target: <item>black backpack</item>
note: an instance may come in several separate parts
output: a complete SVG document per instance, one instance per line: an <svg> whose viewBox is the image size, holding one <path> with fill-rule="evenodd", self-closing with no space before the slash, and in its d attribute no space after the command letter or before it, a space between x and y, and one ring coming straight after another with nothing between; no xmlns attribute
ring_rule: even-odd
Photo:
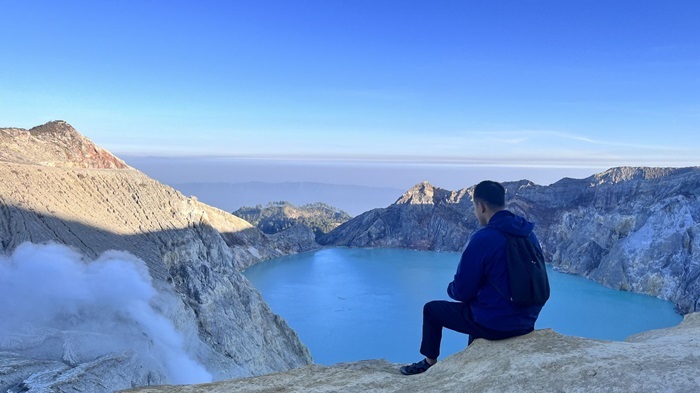
<svg viewBox="0 0 700 393"><path fill-rule="evenodd" d="M544 305L549 298L550 294L550 288L544 258L541 252L528 237L515 236L504 233L507 239L506 244L506 251L507 268L510 284L510 297L495 285L491 284L502 296L518 306L525 306Z"/></svg>

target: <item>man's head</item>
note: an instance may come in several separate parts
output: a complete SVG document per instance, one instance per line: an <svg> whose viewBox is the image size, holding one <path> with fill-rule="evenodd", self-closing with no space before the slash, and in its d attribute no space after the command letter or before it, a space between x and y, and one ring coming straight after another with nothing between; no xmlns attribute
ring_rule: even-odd
<svg viewBox="0 0 700 393"><path fill-rule="evenodd" d="M474 213L481 225L486 225L492 216L497 212L505 208L505 188L499 183L486 180L476 185L473 195Z"/></svg>

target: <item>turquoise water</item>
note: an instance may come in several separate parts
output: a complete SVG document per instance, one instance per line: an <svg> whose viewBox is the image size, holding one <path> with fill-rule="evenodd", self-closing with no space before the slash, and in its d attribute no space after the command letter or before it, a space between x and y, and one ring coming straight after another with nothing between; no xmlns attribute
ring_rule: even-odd
<svg viewBox="0 0 700 393"><path fill-rule="evenodd" d="M422 358L418 351L421 337L422 307L428 300L448 299L446 287L453 277L459 260L459 253L441 253L394 249L362 249L332 248L267 261L247 269L244 274L261 293L274 312L282 316L310 349L316 363L322 364L382 358L399 363L413 362ZM589 280L549 270L552 295L540 315L536 328L551 328L563 334L610 340L622 340L631 334L678 324L683 318L674 311L672 303L649 296L611 290ZM445 330L441 352L443 357L462 350L467 345L467 336Z"/></svg>

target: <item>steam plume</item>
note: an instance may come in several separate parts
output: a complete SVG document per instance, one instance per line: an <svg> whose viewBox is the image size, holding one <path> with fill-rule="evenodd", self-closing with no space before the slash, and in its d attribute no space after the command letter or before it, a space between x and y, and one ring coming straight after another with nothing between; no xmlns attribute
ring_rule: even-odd
<svg viewBox="0 0 700 393"><path fill-rule="evenodd" d="M145 263L129 253L117 251L107 251L94 261L86 261L82 255L65 246L56 244L40 245L24 242L9 256L0 256L0 346L0 350L20 351L23 346L16 343L18 337L28 338L28 334L42 334L47 331L71 332L71 346L64 345L60 353L49 348L42 353L46 358L71 362L89 361L107 353L128 351L143 354L145 358L154 359L160 364L146 366L164 370L171 384L211 382L211 374L186 352L182 336L174 327L172 323L154 309L153 303L158 297ZM95 341L96 336L107 338ZM15 337L15 341L1 338Z"/></svg>

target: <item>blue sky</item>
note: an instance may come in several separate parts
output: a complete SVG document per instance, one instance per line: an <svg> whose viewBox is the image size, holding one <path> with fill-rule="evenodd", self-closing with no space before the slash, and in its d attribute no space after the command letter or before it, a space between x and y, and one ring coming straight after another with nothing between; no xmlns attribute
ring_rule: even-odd
<svg viewBox="0 0 700 393"><path fill-rule="evenodd" d="M700 1L303 1L0 1L0 126L29 128L56 119L66 120L88 137L118 155L217 156L398 164L549 168L606 168L620 165L697 166L700 149Z"/></svg>

